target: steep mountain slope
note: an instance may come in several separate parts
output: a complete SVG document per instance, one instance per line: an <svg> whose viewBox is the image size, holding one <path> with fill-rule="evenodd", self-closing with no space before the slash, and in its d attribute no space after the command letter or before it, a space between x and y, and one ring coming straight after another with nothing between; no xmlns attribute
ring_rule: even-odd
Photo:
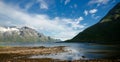
<svg viewBox="0 0 120 62"><path fill-rule="evenodd" d="M120 42L120 3L118 3L114 8L110 10L106 16L102 19L100 20L101 21L92 26L86 29L82 32L81 32L76 36L72 39L67 41L72 42Z"/></svg>
<svg viewBox="0 0 120 62"><path fill-rule="evenodd" d="M53 41L59 41L56 39L54 39L48 36L42 35L44 34L39 33L33 29L28 27L24 27L18 28L14 26L8 27L6 27L0 26L0 42L45 42L50 41L48 42Z"/></svg>

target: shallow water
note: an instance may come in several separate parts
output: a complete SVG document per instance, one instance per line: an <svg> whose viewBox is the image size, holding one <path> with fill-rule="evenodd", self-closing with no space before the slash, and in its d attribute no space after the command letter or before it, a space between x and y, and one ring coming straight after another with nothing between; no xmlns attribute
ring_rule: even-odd
<svg viewBox="0 0 120 62"><path fill-rule="evenodd" d="M0 43L0 46L20 46L24 47L22 46L27 47L36 47L43 46L48 47L63 46L67 46L63 49L68 52L59 53L55 54L43 55L34 55L28 58L50 58L54 59L67 60L72 60L87 59L92 59L107 58L119 58L120 54L119 55L120 49L119 45L115 45L117 44L113 45L98 44L92 43L52 43L46 42L48 43L43 43L39 42L35 43L31 42L33 43L7 43L3 42L5 43Z"/></svg>

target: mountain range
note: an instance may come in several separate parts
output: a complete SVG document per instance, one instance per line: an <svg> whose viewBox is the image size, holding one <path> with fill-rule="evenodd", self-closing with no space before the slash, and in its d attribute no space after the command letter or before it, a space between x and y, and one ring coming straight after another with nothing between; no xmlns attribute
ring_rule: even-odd
<svg viewBox="0 0 120 62"><path fill-rule="evenodd" d="M103 17L99 22L94 25L89 27L83 31L78 34L78 35L73 38L69 40L66 41L71 42L109 42L107 43L112 42L116 43L120 42L120 3L119 3L113 7L106 15L106 16Z"/></svg>
<svg viewBox="0 0 120 62"><path fill-rule="evenodd" d="M9 26L5 27L7 26L0 26L0 42L54 42L59 41L61 40L51 38L50 36L45 36L44 34L40 33L39 33L35 30L31 28L25 26L23 27Z"/></svg>

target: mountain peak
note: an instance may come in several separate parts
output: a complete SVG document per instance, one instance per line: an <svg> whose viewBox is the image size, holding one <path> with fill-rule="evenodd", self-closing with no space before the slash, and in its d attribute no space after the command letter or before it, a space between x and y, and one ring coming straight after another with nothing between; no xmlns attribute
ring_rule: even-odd
<svg viewBox="0 0 120 62"><path fill-rule="evenodd" d="M25 26L20 28L21 27L18 28L15 26L3 27L5 26L0 26L0 41L5 42L10 42L8 41L13 42L19 42L17 41L24 42L47 42L47 41L51 42L58 41L57 39L54 39L48 36L42 35L44 34L39 33L35 30L29 27Z"/></svg>

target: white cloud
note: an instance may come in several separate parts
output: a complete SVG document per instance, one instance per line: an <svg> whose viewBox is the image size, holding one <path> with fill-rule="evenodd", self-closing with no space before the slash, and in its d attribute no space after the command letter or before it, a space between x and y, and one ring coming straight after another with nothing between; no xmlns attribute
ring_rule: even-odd
<svg viewBox="0 0 120 62"><path fill-rule="evenodd" d="M92 9L88 12L91 14L95 14L98 10L96 9Z"/></svg>
<svg viewBox="0 0 120 62"><path fill-rule="evenodd" d="M86 9L84 12L85 16L89 15L88 14L88 11Z"/></svg>
<svg viewBox="0 0 120 62"><path fill-rule="evenodd" d="M92 10L84 10L84 12L83 12L85 15L86 16L89 14L94 14L99 10L95 9L90 9Z"/></svg>
<svg viewBox="0 0 120 62"><path fill-rule="evenodd" d="M64 2L65 5L69 3L71 1L69 0L65 0L65 4Z"/></svg>
<svg viewBox="0 0 120 62"><path fill-rule="evenodd" d="M33 6L34 4L39 3L39 8L42 9L48 9L48 5L45 0L34 0L36 1L32 0L31 2L26 3L25 8L25 10L27 10ZM23 2L25 2L24 0Z"/></svg>
<svg viewBox="0 0 120 62"><path fill-rule="evenodd" d="M81 21L85 19L83 17L79 17L77 21L79 21L80 22Z"/></svg>
<svg viewBox="0 0 120 62"><path fill-rule="evenodd" d="M86 17L89 13L93 19L97 19L101 17L100 16L96 16L96 12L99 10L96 9L93 9L89 10L84 10L84 12L83 12L85 15Z"/></svg>
<svg viewBox="0 0 120 62"><path fill-rule="evenodd" d="M90 5L91 4L97 4L97 6L100 6L102 4L106 4L111 0L91 0L91 2L90 0L88 4Z"/></svg>
<svg viewBox="0 0 120 62"><path fill-rule="evenodd" d="M20 9L13 8L12 6L5 4L2 2L0 2L0 14L2 14L6 16L6 17L3 18L5 19L0 19L0 22L5 22L2 24L6 24L6 23L11 25L12 24L20 26L24 26L23 25L31 27L38 30L40 32L53 37L55 38L59 38L63 40L70 39L76 35L78 33L83 30L85 26L80 24L81 21L84 20L83 17L80 17L76 19L64 18L56 17L52 19L50 19L50 17L46 15L38 14L29 14L20 10Z"/></svg>
<svg viewBox="0 0 120 62"><path fill-rule="evenodd" d="M80 29L85 27L82 25L80 25L80 23L83 19L84 21L83 17L78 17L80 18L75 19L75 21L68 21L68 23L69 23L73 26L70 26L74 29Z"/></svg>
<svg viewBox="0 0 120 62"><path fill-rule="evenodd" d="M46 0L36 0L39 2L41 10L42 9L48 9L48 4L44 1Z"/></svg>

